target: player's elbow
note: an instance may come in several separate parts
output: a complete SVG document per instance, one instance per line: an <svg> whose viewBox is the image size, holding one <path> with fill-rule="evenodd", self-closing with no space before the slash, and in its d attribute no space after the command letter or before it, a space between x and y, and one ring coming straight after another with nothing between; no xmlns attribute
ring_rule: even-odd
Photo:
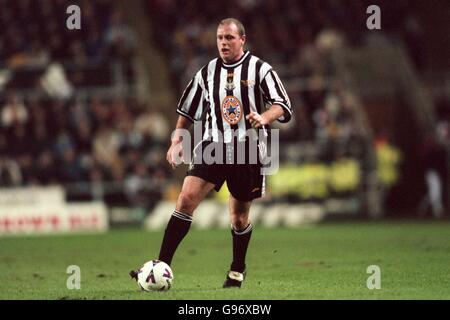
<svg viewBox="0 0 450 320"><path fill-rule="evenodd" d="M285 123L289 122L292 116L292 111L290 107L290 106L278 104L274 104L272 107L272 108L276 107L275 111L274 111L276 115L275 118L281 123Z"/></svg>

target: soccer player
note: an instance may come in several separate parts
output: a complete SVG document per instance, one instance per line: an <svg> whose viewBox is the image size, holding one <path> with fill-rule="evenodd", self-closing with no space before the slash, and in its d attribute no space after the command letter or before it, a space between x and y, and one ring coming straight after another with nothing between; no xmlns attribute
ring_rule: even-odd
<svg viewBox="0 0 450 320"><path fill-rule="evenodd" d="M178 246L188 232L196 208L212 189L219 190L225 181L230 192L229 201L229 212L231 220L232 248L233 259L224 283L223 288L236 287L240 288L246 274L246 255L253 228L248 216L252 200L264 196L265 186L265 177L261 170L262 166L261 159L251 164L248 153L242 158L245 163L234 161L235 157L239 157L237 144L243 143L245 152L250 153L249 140L256 140L261 151L258 131L264 131L266 138L269 133L269 125L274 121L286 122L290 120L292 113L290 101L277 74L270 65L244 49L246 38L245 30L241 22L233 18L227 18L220 22L217 29L217 46L220 58L213 59L196 73L182 95L177 108L179 115L166 160L175 168L177 155L183 155L181 129L188 129L194 121L202 121L202 140L194 150L194 158L190 165L174 210L166 228L159 255L159 259L170 265L175 252ZM208 164L202 158L202 153L197 151L215 143L215 150L224 152L215 152L218 161ZM136 273L132 271L130 275L135 278Z"/></svg>

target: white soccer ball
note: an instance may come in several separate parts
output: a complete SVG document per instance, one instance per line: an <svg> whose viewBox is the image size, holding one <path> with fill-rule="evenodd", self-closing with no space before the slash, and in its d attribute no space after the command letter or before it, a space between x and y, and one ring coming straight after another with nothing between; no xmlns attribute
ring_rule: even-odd
<svg viewBox="0 0 450 320"><path fill-rule="evenodd" d="M172 271L169 265L162 261L158 260L152 260L145 263L138 271L138 284L141 289L145 291L166 291L170 289L174 280L174 276Z"/></svg>

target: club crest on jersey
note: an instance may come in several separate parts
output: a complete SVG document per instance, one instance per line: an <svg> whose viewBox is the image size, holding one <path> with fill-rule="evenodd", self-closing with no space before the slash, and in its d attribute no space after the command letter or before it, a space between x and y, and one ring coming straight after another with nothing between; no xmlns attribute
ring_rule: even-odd
<svg viewBox="0 0 450 320"><path fill-rule="evenodd" d="M223 118L228 124L233 125L238 124L238 123L242 117L242 106L240 101L234 96L227 96L223 99L222 104L222 116Z"/></svg>

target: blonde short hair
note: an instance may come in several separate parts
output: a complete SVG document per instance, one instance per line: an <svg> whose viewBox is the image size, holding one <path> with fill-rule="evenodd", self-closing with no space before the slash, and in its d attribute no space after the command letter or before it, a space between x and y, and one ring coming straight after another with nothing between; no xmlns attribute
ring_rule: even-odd
<svg viewBox="0 0 450 320"><path fill-rule="evenodd" d="M245 35L245 29L242 23L238 20L234 18L227 18L220 21L219 26L221 25L234 24L237 26L238 30L238 32L241 37Z"/></svg>

